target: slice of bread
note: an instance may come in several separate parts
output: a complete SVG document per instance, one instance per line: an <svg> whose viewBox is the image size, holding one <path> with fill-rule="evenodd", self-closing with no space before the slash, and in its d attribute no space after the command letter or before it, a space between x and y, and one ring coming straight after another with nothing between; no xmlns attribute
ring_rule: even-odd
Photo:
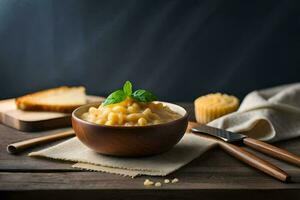
<svg viewBox="0 0 300 200"><path fill-rule="evenodd" d="M86 103L86 99L85 88L80 86L81 87L70 87L65 86L41 91L30 94L17 98L16 99L16 104L18 109L32 111L51 111L56 112L71 113L75 109L80 106Z"/></svg>

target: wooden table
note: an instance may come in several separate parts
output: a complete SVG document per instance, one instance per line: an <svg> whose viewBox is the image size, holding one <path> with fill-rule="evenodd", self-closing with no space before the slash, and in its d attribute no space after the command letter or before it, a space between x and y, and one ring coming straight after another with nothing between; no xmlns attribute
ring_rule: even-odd
<svg viewBox="0 0 300 200"><path fill-rule="evenodd" d="M129 178L120 176L97 172L79 171L81 170L71 168L71 163L37 158L33 158L26 156L29 151L23 153L19 155L11 155L6 152L6 145L10 143L42 135L45 135L55 131L51 131L30 133L20 132L0 124L0 199L18 199L22 198L41 199L49 199L66 198L79 199L91 197L98 197L98 199L181 199L214 199L228 197L247 199L300 199L300 168L286 164L268 157L261 156L281 167L293 176L295 183L284 184L251 168L236 160L217 148L196 159L186 166L169 176L169 178L176 177L180 179L180 183L174 184L164 185L160 188L142 186L146 177ZM296 154L300 154L300 138L282 142L275 144L281 147L287 149ZM188 109L193 117L193 109L192 104L181 104ZM162 182L163 178L153 178ZM46 147L44 146L33 149L35 150Z"/></svg>

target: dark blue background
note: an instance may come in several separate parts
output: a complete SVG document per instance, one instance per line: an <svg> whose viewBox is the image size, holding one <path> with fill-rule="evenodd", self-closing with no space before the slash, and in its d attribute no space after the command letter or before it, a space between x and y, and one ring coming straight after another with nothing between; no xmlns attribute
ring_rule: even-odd
<svg viewBox="0 0 300 200"><path fill-rule="evenodd" d="M103 95L121 86L125 80L131 80L136 87L152 90L163 100L180 101L192 101L196 96L211 92L220 91L234 94L241 97L252 90L292 82L300 81L299 52L299 28L300 22L298 1L281 0L236 1L216 0L194 1L190 0L148 1L137 1L45 0L0 0L0 98L8 98L24 94L31 91L63 85L85 85L89 93Z"/></svg>

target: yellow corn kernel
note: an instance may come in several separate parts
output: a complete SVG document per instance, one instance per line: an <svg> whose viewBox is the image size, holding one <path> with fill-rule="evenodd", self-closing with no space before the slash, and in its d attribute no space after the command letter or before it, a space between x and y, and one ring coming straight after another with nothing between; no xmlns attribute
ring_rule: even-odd
<svg viewBox="0 0 300 200"><path fill-rule="evenodd" d="M138 119L138 125L143 126L147 125L147 120L144 118L142 117Z"/></svg>

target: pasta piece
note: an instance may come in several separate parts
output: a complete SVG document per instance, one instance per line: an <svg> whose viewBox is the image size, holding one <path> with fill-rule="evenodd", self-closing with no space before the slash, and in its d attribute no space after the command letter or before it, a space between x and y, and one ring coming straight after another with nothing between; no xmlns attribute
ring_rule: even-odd
<svg viewBox="0 0 300 200"><path fill-rule="evenodd" d="M147 125L147 120L144 118L142 117L138 119L138 125L143 126Z"/></svg>

